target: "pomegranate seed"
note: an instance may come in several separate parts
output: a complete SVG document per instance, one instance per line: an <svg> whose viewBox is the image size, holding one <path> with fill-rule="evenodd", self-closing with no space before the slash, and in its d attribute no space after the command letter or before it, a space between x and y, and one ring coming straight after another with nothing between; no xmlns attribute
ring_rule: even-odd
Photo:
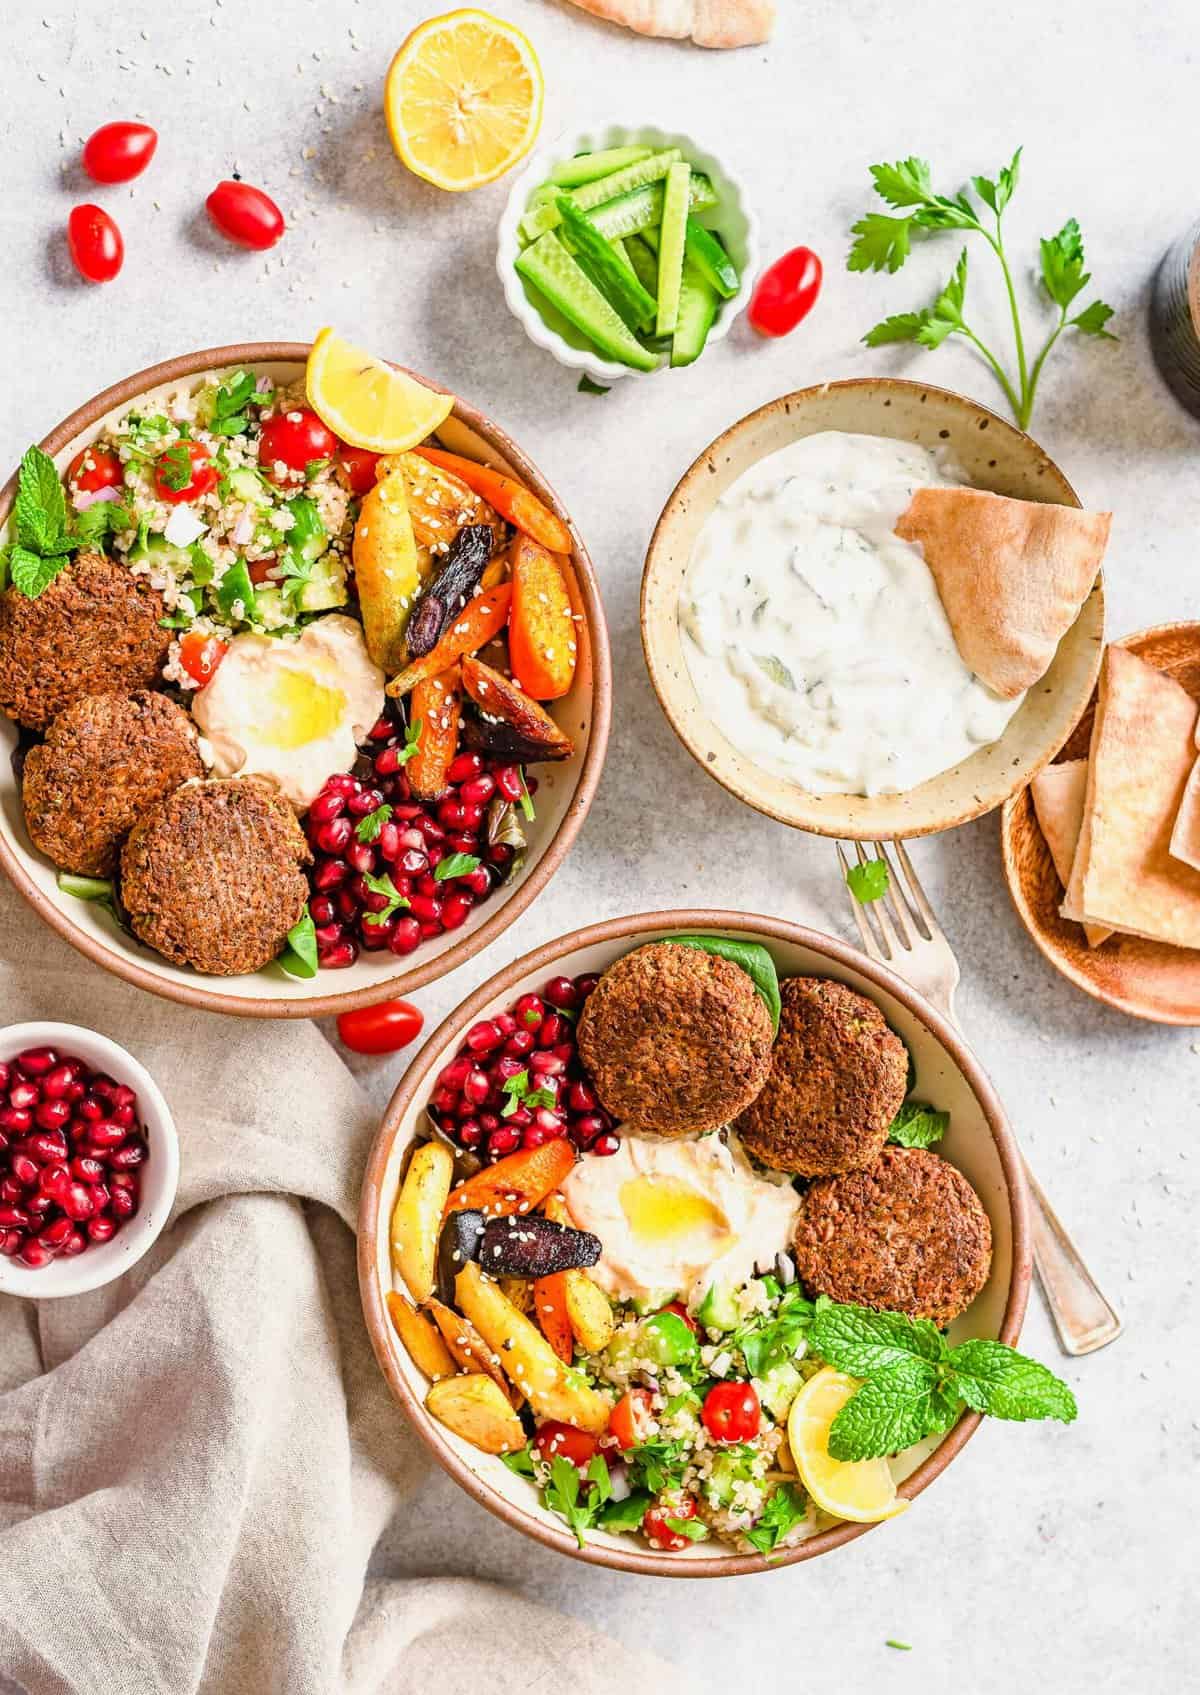
<svg viewBox="0 0 1200 1695"><path fill-rule="evenodd" d="M75 1156L70 1163L70 1174L82 1181L94 1184L103 1181L106 1168L99 1160L86 1156Z"/></svg>
<svg viewBox="0 0 1200 1695"><path fill-rule="evenodd" d="M565 976L558 976L549 980L543 987L543 998L552 1006L559 1009L573 1009L579 998L575 981Z"/></svg>
<svg viewBox="0 0 1200 1695"><path fill-rule="evenodd" d="M519 767L509 765L497 768L493 773L498 791L507 800L513 803L519 803L524 792L521 774Z"/></svg>
<svg viewBox="0 0 1200 1695"><path fill-rule="evenodd" d="M459 830L463 828L465 823L465 808L461 800L455 797L444 799L439 805L437 811L437 822L447 830Z"/></svg>
<svg viewBox="0 0 1200 1695"><path fill-rule="evenodd" d="M480 846L478 835L474 833L458 832L450 834L447 838L447 845L452 851L476 855Z"/></svg>
<svg viewBox="0 0 1200 1695"><path fill-rule="evenodd" d="M479 1114L480 1127L485 1133L489 1133L501 1127L501 1120L494 1112L486 1111Z"/></svg>
<svg viewBox="0 0 1200 1695"><path fill-rule="evenodd" d="M57 1204L54 1198L40 1191L26 1198L25 1208L29 1213L39 1219L49 1212Z"/></svg>
<svg viewBox="0 0 1200 1695"><path fill-rule="evenodd" d="M567 1106L572 1113L587 1114L596 1110L597 1098L592 1088L585 1082L577 1080L570 1084L567 1100Z"/></svg>
<svg viewBox="0 0 1200 1695"><path fill-rule="evenodd" d="M337 919L344 924L352 924L357 921L359 914L359 907L350 888L342 886L334 891L333 898Z"/></svg>
<svg viewBox="0 0 1200 1695"><path fill-rule="evenodd" d="M602 1135L594 1142L590 1151L595 1155L602 1157L611 1156L617 1152L621 1144L619 1136L609 1132Z"/></svg>
<svg viewBox="0 0 1200 1695"><path fill-rule="evenodd" d="M391 776L401 770L403 761L401 751L398 745L393 744L382 749L380 753L375 756L373 763L374 772L380 776Z"/></svg>
<svg viewBox="0 0 1200 1695"><path fill-rule="evenodd" d="M395 735L395 725L386 713L377 720L368 733L368 740L387 740Z"/></svg>
<svg viewBox="0 0 1200 1695"><path fill-rule="evenodd" d="M428 871L429 861L427 853L420 849L409 847L402 852L397 862L397 869L404 875L411 877L418 877L423 875Z"/></svg>
<svg viewBox="0 0 1200 1695"><path fill-rule="evenodd" d="M7 1228L19 1228L28 1229L32 1220L28 1209L10 1204L0 1204L0 1226Z"/></svg>
<svg viewBox="0 0 1200 1695"><path fill-rule="evenodd" d="M530 1055L528 1063L531 1073L535 1073L540 1078L544 1076L558 1076L564 1073L566 1068L566 1062L556 1054L537 1050Z"/></svg>
<svg viewBox="0 0 1200 1695"><path fill-rule="evenodd" d="M527 793L532 797L536 795L540 786L540 782L537 778L530 776L526 776L524 780Z"/></svg>
<svg viewBox="0 0 1200 1695"><path fill-rule="evenodd" d="M309 912L316 926L322 925L333 921L336 911L333 900L329 896L321 895L313 898L309 903Z"/></svg>
<svg viewBox="0 0 1200 1695"><path fill-rule="evenodd" d="M422 938L418 921L410 916L404 916L399 919L389 943L390 950L398 956L404 956L415 950Z"/></svg>
<svg viewBox="0 0 1200 1695"><path fill-rule="evenodd" d="M340 940L343 932L340 924L332 923L327 925L315 926L315 938L318 948L331 946Z"/></svg>
<svg viewBox="0 0 1200 1695"><path fill-rule="evenodd" d="M367 789L357 794L350 796L346 803L347 809L353 818L361 818L376 810L384 804L384 798L378 789Z"/></svg>
<svg viewBox="0 0 1200 1695"><path fill-rule="evenodd" d="M438 1078L439 1087L456 1093L460 1092L467 1076L473 1067L468 1054L460 1054L443 1068Z"/></svg>
<svg viewBox="0 0 1200 1695"><path fill-rule="evenodd" d="M462 1092L465 1099L475 1105L481 1105L487 1100L491 1085L486 1073L474 1066L468 1073L463 1083Z"/></svg>
<svg viewBox="0 0 1200 1695"><path fill-rule="evenodd" d="M43 1100L36 1109L34 1114L35 1122L41 1129L48 1131L57 1131L63 1129L73 1115L71 1103L63 1099Z"/></svg>
<svg viewBox="0 0 1200 1695"><path fill-rule="evenodd" d="M436 921L440 924L442 913L442 902L438 897L424 894L413 894L410 902L412 915L419 921Z"/></svg>
<svg viewBox="0 0 1200 1695"><path fill-rule="evenodd" d="M358 957L358 945L351 938L344 938L323 953L318 952L319 964L326 969L344 969L353 966Z"/></svg>
<svg viewBox="0 0 1200 1695"><path fill-rule="evenodd" d="M551 1050L569 1036L569 1027L566 1020L559 1013L550 1013L542 1022L537 1032L537 1045Z"/></svg>
<svg viewBox="0 0 1200 1695"><path fill-rule="evenodd" d="M14 1229L0 1230L0 1256L9 1257L15 1256L24 1240L24 1236L21 1231Z"/></svg>
<svg viewBox="0 0 1200 1695"><path fill-rule="evenodd" d="M420 817L415 821L415 827L421 832L423 839L427 842L439 842L445 839L445 832L436 820L427 814L422 813Z"/></svg>
<svg viewBox="0 0 1200 1695"><path fill-rule="evenodd" d="M113 1151L109 1158L110 1168L116 1170L131 1170L144 1163L148 1151L145 1144L139 1141L131 1141Z"/></svg>
<svg viewBox="0 0 1200 1695"><path fill-rule="evenodd" d="M36 1183L41 1169L34 1160L25 1154L18 1152L13 1154L10 1163L10 1168L13 1179L25 1189Z"/></svg>
<svg viewBox="0 0 1200 1695"><path fill-rule="evenodd" d="M533 1031L519 1028L508 1038L505 1044L505 1053L515 1057L523 1057L531 1053L536 1045L536 1038Z"/></svg>
<svg viewBox="0 0 1200 1695"><path fill-rule="evenodd" d="M473 803L464 803L461 808L462 816L462 828L468 831L476 831L482 823L483 815L483 807Z"/></svg>
<svg viewBox="0 0 1200 1695"><path fill-rule="evenodd" d="M519 1106L509 1114L506 1122L515 1128L523 1130L529 1127L533 1122L533 1116L528 1108Z"/></svg>
<svg viewBox="0 0 1200 1695"><path fill-rule="evenodd" d="M467 1119L457 1124L456 1137L464 1148L473 1148L479 1146L483 1139L484 1132L480 1123L473 1119Z"/></svg>
<svg viewBox="0 0 1200 1695"><path fill-rule="evenodd" d="M394 816L403 823L411 825L415 821L425 816L422 806L418 803L399 804L394 807Z"/></svg>
<svg viewBox="0 0 1200 1695"><path fill-rule="evenodd" d="M479 775L463 783L460 792L462 800L469 805L483 806L487 804L496 793L496 780L490 773L484 772Z"/></svg>
<svg viewBox="0 0 1200 1695"><path fill-rule="evenodd" d="M607 1127L604 1118L594 1113L589 1113L574 1119L570 1126L571 1138L581 1147L590 1147L597 1137L604 1133Z"/></svg>
<svg viewBox="0 0 1200 1695"><path fill-rule="evenodd" d="M125 1085L118 1084L113 1095L114 1105L118 1108L134 1108L137 1103L137 1098L135 1093L132 1089Z"/></svg>
<svg viewBox="0 0 1200 1695"><path fill-rule="evenodd" d="M531 1031L536 1031L541 1024L546 1012L544 1004L539 996L529 993L518 998L513 1010L521 1026Z"/></svg>
<svg viewBox="0 0 1200 1695"><path fill-rule="evenodd" d="M495 1061L492 1068L492 1074L501 1083L515 1076L522 1075L526 1069L521 1059L506 1053Z"/></svg>
<svg viewBox="0 0 1200 1695"><path fill-rule="evenodd" d="M130 1190L136 1193L140 1181L136 1173L128 1172L115 1172L110 1175L108 1181L110 1189L115 1190L122 1188Z"/></svg>
<svg viewBox="0 0 1200 1695"><path fill-rule="evenodd" d="M488 846L486 850L487 861L499 869L506 867L512 858L513 850L507 843L497 842Z"/></svg>
<svg viewBox="0 0 1200 1695"><path fill-rule="evenodd" d="M441 897L442 885L430 872L416 879L416 889L418 893L426 897L435 896Z"/></svg>
<svg viewBox="0 0 1200 1695"><path fill-rule="evenodd" d="M489 1155L496 1159L515 1151L522 1141L520 1132L510 1126L503 1126L488 1137L487 1146Z"/></svg>
<svg viewBox="0 0 1200 1695"><path fill-rule="evenodd" d="M95 1075L92 1079L91 1084L92 1092L111 1102L115 1098L117 1087L115 1079L103 1073Z"/></svg>
<svg viewBox="0 0 1200 1695"><path fill-rule="evenodd" d="M328 778L324 786L326 790L342 795L347 796L360 792L362 785L358 778L349 773L336 773Z"/></svg>
<svg viewBox="0 0 1200 1695"><path fill-rule="evenodd" d="M53 1256L50 1250L44 1246L35 1238L29 1238L23 1243L16 1257L27 1267L33 1269L39 1269L51 1262Z"/></svg>
<svg viewBox="0 0 1200 1695"><path fill-rule="evenodd" d="M71 1181L59 1199L59 1203L69 1218L76 1221L81 1221L90 1217L95 1210L93 1192L89 1186L77 1181Z"/></svg>
<svg viewBox="0 0 1200 1695"><path fill-rule="evenodd" d="M472 897L466 891L457 891L447 897L442 904L441 923L444 929L448 930L458 928L465 922L473 907Z"/></svg>
<svg viewBox="0 0 1200 1695"><path fill-rule="evenodd" d="M12 1176L0 1180L0 1204L8 1204L19 1205L23 1200L27 1186L23 1184Z"/></svg>
<svg viewBox="0 0 1200 1695"><path fill-rule="evenodd" d="M27 1080L20 1080L12 1085L9 1091L9 1105L18 1110L28 1110L34 1108L41 1099L41 1091L37 1085Z"/></svg>
<svg viewBox="0 0 1200 1695"><path fill-rule="evenodd" d="M340 858L328 858L319 861L312 874L313 885L320 891L326 891L345 882L350 873L350 867Z"/></svg>
<svg viewBox="0 0 1200 1695"><path fill-rule="evenodd" d="M119 1147L126 1139L127 1131L123 1126L110 1120L105 1120L91 1125L88 1132L88 1139L92 1147L105 1151Z"/></svg>
<svg viewBox="0 0 1200 1695"><path fill-rule="evenodd" d="M381 828L376 844L380 857L389 863L394 863L399 859L403 850L400 844L400 830L398 825L389 819Z"/></svg>
<svg viewBox="0 0 1200 1695"><path fill-rule="evenodd" d="M575 986L579 1001L583 1001L590 996L598 984L600 976L593 974L586 974L575 978Z"/></svg>
<svg viewBox="0 0 1200 1695"><path fill-rule="evenodd" d="M65 1097L73 1105L86 1095L86 1084L75 1079L66 1087Z"/></svg>
<svg viewBox="0 0 1200 1695"><path fill-rule="evenodd" d="M0 1092L7 1090L11 1077L11 1068L9 1062L5 1061L0 1061Z"/></svg>
<svg viewBox="0 0 1200 1695"><path fill-rule="evenodd" d="M94 1216L87 1221L86 1227L87 1235L92 1242L101 1243L111 1240L117 1229L116 1221L112 1218L107 1216Z"/></svg>
<svg viewBox="0 0 1200 1695"><path fill-rule="evenodd" d="M448 781L453 784L464 783L477 776L484 770L484 759L476 752L464 752L457 755L448 768L447 775Z"/></svg>
<svg viewBox="0 0 1200 1695"><path fill-rule="evenodd" d="M136 1122L136 1114L133 1106L124 1102L114 1107L112 1113L113 1121L128 1129L133 1128Z"/></svg>
<svg viewBox="0 0 1200 1695"><path fill-rule="evenodd" d="M467 1033L465 1040L466 1046L474 1053L487 1053L498 1047L504 1039L502 1033L492 1021L484 1020L474 1024Z"/></svg>
<svg viewBox="0 0 1200 1695"><path fill-rule="evenodd" d="M346 809L348 797L327 785L310 806L308 814L309 820L321 825L339 817Z"/></svg>
<svg viewBox="0 0 1200 1695"><path fill-rule="evenodd" d="M54 1164L40 1169L37 1187L56 1201L60 1201L70 1185L71 1177L68 1167L64 1164Z"/></svg>
<svg viewBox="0 0 1200 1695"><path fill-rule="evenodd" d="M106 1117L107 1105L94 1094L88 1093L76 1105L76 1114L79 1118L90 1121L98 1121Z"/></svg>
<svg viewBox="0 0 1200 1695"><path fill-rule="evenodd" d="M553 1049L554 1056L562 1060L564 1066L571 1064L577 1058L573 1038L559 1042Z"/></svg>
<svg viewBox="0 0 1200 1695"><path fill-rule="evenodd" d="M20 1135L26 1133L32 1128L33 1116L29 1110L7 1107L0 1110L0 1129L11 1135Z"/></svg>
<svg viewBox="0 0 1200 1695"><path fill-rule="evenodd" d="M82 1233L75 1229L66 1239L59 1251L59 1257L75 1257L87 1248L87 1240Z"/></svg>
<svg viewBox="0 0 1200 1695"><path fill-rule="evenodd" d="M516 1019L509 1013L498 1013L493 1016L493 1020L505 1037L511 1036L517 1029Z"/></svg>
<svg viewBox="0 0 1200 1695"><path fill-rule="evenodd" d="M565 1127L563 1118L558 1114L543 1106L536 1109L534 1113L534 1125L541 1128L551 1137L561 1135Z"/></svg>
<svg viewBox="0 0 1200 1695"><path fill-rule="evenodd" d="M71 1234L73 1229L72 1221L64 1216L60 1216L47 1225L39 1234L38 1241L53 1252L57 1252Z"/></svg>
<svg viewBox="0 0 1200 1695"><path fill-rule="evenodd" d="M474 896L481 899L485 898L490 894L492 887L492 881L485 866L481 865L462 875L458 880L464 890L468 891Z"/></svg>
<svg viewBox="0 0 1200 1695"><path fill-rule="evenodd" d="M68 1146L65 1137L58 1131L38 1131L28 1136L22 1146L22 1151L42 1165L65 1163L69 1156Z"/></svg>
<svg viewBox="0 0 1200 1695"><path fill-rule="evenodd" d="M362 947L369 952L385 950L389 948L395 922L392 918L379 922L364 920L358 931L358 937Z"/></svg>
<svg viewBox="0 0 1200 1695"><path fill-rule="evenodd" d="M45 1075L58 1064L59 1057L55 1049L47 1047L28 1049L17 1055L16 1062L17 1068L28 1077Z"/></svg>
<svg viewBox="0 0 1200 1695"><path fill-rule="evenodd" d="M314 844L319 851L334 857L341 855L354 840L354 826L351 820L344 815L332 819L321 825L316 832Z"/></svg>
<svg viewBox="0 0 1200 1695"><path fill-rule="evenodd" d="M60 1064L47 1073L42 1084L42 1094L47 1099L54 1100L66 1098L69 1090L75 1082L78 1075L78 1068L72 1063Z"/></svg>
<svg viewBox="0 0 1200 1695"><path fill-rule="evenodd" d="M374 873L377 866L377 854L373 847L365 843L354 841L346 851L345 858L355 872L365 875Z"/></svg>
<svg viewBox="0 0 1200 1695"><path fill-rule="evenodd" d="M110 1197L110 1208L113 1215L121 1221L134 1215L137 1211L138 1199L136 1192L130 1189L113 1187Z"/></svg>

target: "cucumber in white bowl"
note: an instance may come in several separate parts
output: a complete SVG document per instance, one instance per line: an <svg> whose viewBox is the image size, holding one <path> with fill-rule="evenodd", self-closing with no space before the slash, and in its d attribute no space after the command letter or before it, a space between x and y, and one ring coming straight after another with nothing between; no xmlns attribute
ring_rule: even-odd
<svg viewBox="0 0 1200 1695"><path fill-rule="evenodd" d="M564 365L605 386L622 377L689 365L726 332L750 298L758 267L757 224L739 182L726 165L685 134L649 127L611 125L563 137L537 151L516 181L500 223L497 268L508 305L532 341Z"/></svg>

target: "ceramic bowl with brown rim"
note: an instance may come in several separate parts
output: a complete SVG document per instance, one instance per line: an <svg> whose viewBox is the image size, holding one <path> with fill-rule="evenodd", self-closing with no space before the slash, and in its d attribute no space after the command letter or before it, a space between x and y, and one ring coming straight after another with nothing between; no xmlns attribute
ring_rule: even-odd
<svg viewBox="0 0 1200 1695"><path fill-rule="evenodd" d="M1045 675L1032 688L1000 738L946 771L898 795L815 794L757 765L726 738L699 697L688 666L678 616L680 595L699 533L720 497L757 462L807 436L826 431L879 436L945 453L971 486L1013 498L1079 507L1079 500L1063 474L1033 440L987 408L955 393L899 379L869 378L829 383L783 396L735 423L696 459L672 493L654 531L644 567L641 600L642 640L653 687L677 735L702 768L738 798L784 823L823 835L862 839L908 838L945 830L994 809L1031 780L1061 746L1082 714L1098 675L1103 639L1104 593L1099 577Z"/></svg>
<svg viewBox="0 0 1200 1695"><path fill-rule="evenodd" d="M557 976L602 972L631 949L679 932L717 934L762 944L772 953L780 978L800 974L831 976L871 998L911 1049L919 1094L950 1112L950 1127L939 1149L969 1179L990 1216L994 1256L987 1284L968 1311L951 1326L952 1341L981 1336L1015 1344L1023 1322L1031 1271L1027 1193L1020 1159L996 1092L957 1031L902 980L832 937L780 920L728 911L681 910L612 920L568 934L515 961L476 990L431 1036L397 1088L369 1157L359 1212L358 1267L365 1318L376 1356L394 1395L433 1456L475 1500L515 1529L572 1558L627 1571L657 1576L710 1577L747 1574L816 1557L855 1539L875 1527L827 1521L806 1539L767 1560L709 1540L678 1553L654 1550L637 1538L591 1531L582 1550L561 1520L540 1505L534 1485L453 1434L424 1409L429 1382L409 1357L386 1314L385 1297L396 1286L389 1252L389 1222L403 1174L439 1075L474 1022L510 1007L515 998ZM968 1414L941 1440L927 1440L893 1463L901 1495L913 1500L938 1477L978 1429L979 1415Z"/></svg>
<svg viewBox="0 0 1200 1695"><path fill-rule="evenodd" d="M1004 875L1017 913L1036 946L1059 973L1092 997L1126 1014L1152 1022L1200 1027L1200 951L1115 932L1098 948L1088 947L1082 926L1060 915L1064 893L1036 817L1031 791L1027 788L1007 801L1000 816ZM1122 638L1120 644L1200 698L1200 622L1181 622L1159 626ZM1088 757L1095 704L1095 695L1059 756L1062 761Z"/></svg>
<svg viewBox="0 0 1200 1695"><path fill-rule="evenodd" d="M457 397L451 414L437 432L446 447L509 472L528 486L569 526L574 546L565 572L574 607L581 614L578 662L571 692L553 706L554 717L576 744L572 759L538 768L537 819L528 827L529 849L520 872L472 912L463 926L422 944L403 964L389 952L363 953L351 968L297 980L273 963L257 973L225 978L206 976L174 965L119 928L103 908L59 892L56 869L32 847L25 828L19 780L12 759L18 748L18 726L0 716L0 865L16 889L57 932L95 963L146 990L210 1011L273 1018L326 1016L408 993L456 968L495 940L535 899L565 857L587 814L604 762L611 704L611 674L608 638L595 572L576 529L543 474L500 426ZM62 472L77 453L139 400L151 403L231 369L251 368L286 384L302 379L309 348L303 343L265 342L219 347L175 358L135 374L94 397L52 430L41 444ZM16 487L15 475L0 494L0 537L9 519Z"/></svg>

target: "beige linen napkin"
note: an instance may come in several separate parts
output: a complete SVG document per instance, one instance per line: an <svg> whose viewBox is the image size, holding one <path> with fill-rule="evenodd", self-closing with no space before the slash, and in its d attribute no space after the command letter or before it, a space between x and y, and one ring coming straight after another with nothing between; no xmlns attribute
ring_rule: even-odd
<svg viewBox="0 0 1200 1695"><path fill-rule="evenodd" d="M568 1686L577 1695L629 1688L666 1670L490 1584L445 1578L366 1582L372 1547L430 1463L387 1393L360 1319L352 1234L361 1171L375 1124L351 1075L314 1025L221 1019L160 1001L109 978L53 935L6 886L0 889L0 1005L3 1024L42 1016L91 1026L122 1042L148 1067L167 1095L181 1135L183 1174L174 1220L150 1254L118 1283L91 1294L38 1304L0 1296L0 1685L40 1695L336 1695L400 1689L446 1695Z"/></svg>

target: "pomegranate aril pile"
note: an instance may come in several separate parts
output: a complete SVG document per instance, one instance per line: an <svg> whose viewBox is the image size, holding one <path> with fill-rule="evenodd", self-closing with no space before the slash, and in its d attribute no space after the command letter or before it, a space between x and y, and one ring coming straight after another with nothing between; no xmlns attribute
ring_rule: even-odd
<svg viewBox="0 0 1200 1695"><path fill-rule="evenodd" d="M82 1060L48 1047L25 1050L10 1061L0 1061L0 1253L31 1269L41 1268L57 1257L73 1257L113 1237L140 1204L140 1169L150 1154L138 1117L136 1092L106 1074L94 1071Z"/></svg>
<svg viewBox="0 0 1200 1695"><path fill-rule="evenodd" d="M615 1153L620 1144L612 1118L600 1104L582 1066L576 1045L575 1018L598 981L593 975L555 978L544 985L541 995L523 994L508 1011L479 1021L469 1029L457 1055L440 1072L430 1108L440 1126L457 1144L490 1160L567 1135L579 1150L605 1156Z"/></svg>
<svg viewBox="0 0 1200 1695"><path fill-rule="evenodd" d="M405 732L399 721L386 714L373 728L354 772L331 775L310 808L304 825L313 854L309 910L315 925L319 965L327 970L352 966L363 950L406 956L426 940L459 927L504 879L515 851L509 844L487 841L487 813L495 795L516 802L523 793L521 767L472 752L460 753L449 768L447 789L436 801L414 798L404 767ZM469 855L481 863L466 871L438 879L435 868L455 853ZM359 823L386 804L392 812L368 841L359 840ZM403 905L398 905L387 890L371 884L386 877Z"/></svg>

